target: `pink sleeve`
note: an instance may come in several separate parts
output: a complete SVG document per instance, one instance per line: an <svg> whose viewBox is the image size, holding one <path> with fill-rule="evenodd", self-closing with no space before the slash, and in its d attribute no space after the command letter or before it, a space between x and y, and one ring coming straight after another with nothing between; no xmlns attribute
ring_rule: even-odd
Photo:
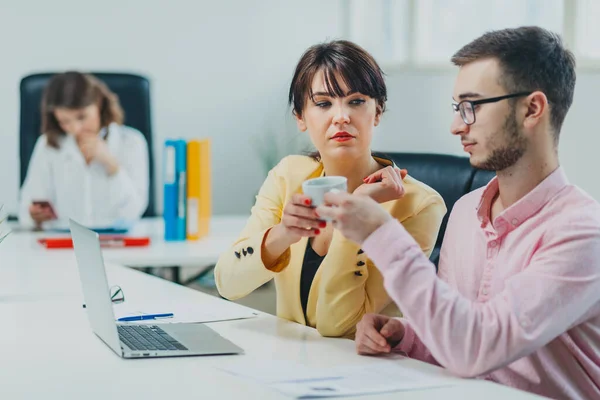
<svg viewBox="0 0 600 400"><path fill-rule="evenodd" d="M405 334L403 340L394 348L394 352L398 352L406 354L410 358L416 359L436 365L440 365L425 345L418 337L412 328L409 321L404 318L399 319L403 324L405 328Z"/></svg>
<svg viewBox="0 0 600 400"><path fill-rule="evenodd" d="M423 358L428 356L427 351L443 366L460 376L474 377L499 368L533 352L583 320L593 305L597 305L600 288L600 233L596 219L591 217L570 220L558 229L553 230L528 263L523 265L523 271L507 280L503 291L484 303L471 301L437 277L433 266L410 236L396 220L389 221L375 232L363 243L362 248L382 272L386 290L410 322L406 340L407 353ZM460 246L460 235L455 235L444 242L444 246ZM460 268L460 266L448 264L447 268Z"/></svg>

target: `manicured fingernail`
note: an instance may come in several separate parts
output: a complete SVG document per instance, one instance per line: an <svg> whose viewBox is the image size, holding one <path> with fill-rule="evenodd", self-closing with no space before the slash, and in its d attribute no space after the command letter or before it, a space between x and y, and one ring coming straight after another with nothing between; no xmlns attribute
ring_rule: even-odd
<svg viewBox="0 0 600 400"><path fill-rule="evenodd" d="M319 229L315 229L315 231L314 231L316 235L319 235L320 234L320 230Z"/></svg>
<svg viewBox="0 0 600 400"><path fill-rule="evenodd" d="M304 204L308 206L311 205L311 201L310 199L306 199L305 201L304 199Z"/></svg>
<svg viewBox="0 0 600 400"><path fill-rule="evenodd" d="M325 228L326 226L326 222L324 221L320 221L319 223L319 227L321 228Z"/></svg>

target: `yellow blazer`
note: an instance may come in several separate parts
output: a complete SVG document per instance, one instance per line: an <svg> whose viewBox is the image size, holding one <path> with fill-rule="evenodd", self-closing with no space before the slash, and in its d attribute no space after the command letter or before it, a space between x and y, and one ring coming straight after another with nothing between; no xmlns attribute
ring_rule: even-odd
<svg viewBox="0 0 600 400"><path fill-rule="evenodd" d="M389 315L399 315L398 310L384 289L383 278L375 266L358 245L345 238L338 230L334 230L330 247L315 275L310 289L305 318L300 299L300 277L308 238L304 238L290 247L277 261L275 265L267 269L262 260L262 246L266 233L281 220L284 207L295 193L302 193L302 183L306 180L324 175L323 164L307 156L288 156L270 171L258 194L249 219L239 238L230 249L221 255L215 269L216 284L220 295L231 300L242 298L270 280L275 279L277 298L277 313L279 317L314 327L324 336L353 336L356 325L365 313L383 312ZM419 244L425 254L429 255L433 249L446 208L442 197L433 189L411 177L404 178L405 195L400 199L382 204L407 230ZM392 163L388 160L375 158L384 166Z"/></svg>

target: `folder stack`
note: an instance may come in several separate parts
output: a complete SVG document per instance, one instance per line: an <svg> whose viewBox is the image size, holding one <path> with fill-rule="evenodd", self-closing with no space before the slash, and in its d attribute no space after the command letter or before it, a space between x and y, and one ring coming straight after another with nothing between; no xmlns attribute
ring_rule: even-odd
<svg viewBox="0 0 600 400"><path fill-rule="evenodd" d="M183 139L165 141L164 154L164 223L165 227L164 238L169 241L197 240L208 234L210 226L211 208L211 176L210 139L184 141Z"/></svg>

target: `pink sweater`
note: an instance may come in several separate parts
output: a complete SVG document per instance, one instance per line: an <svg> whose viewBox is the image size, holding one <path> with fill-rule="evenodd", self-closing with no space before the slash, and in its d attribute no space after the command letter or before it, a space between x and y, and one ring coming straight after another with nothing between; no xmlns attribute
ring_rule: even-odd
<svg viewBox="0 0 600 400"><path fill-rule="evenodd" d="M411 357L439 364L458 375L466 377L480 377L531 392L555 398L600 398L600 206L596 201L568 182L562 168L558 168L532 191L489 223L491 201L499 191L496 178L485 188L468 194L457 202L450 216L441 253L438 277L433 266L403 227L393 220L382 226L365 241L362 247L383 274L386 290L405 315L406 333L397 350L405 352Z"/></svg>

